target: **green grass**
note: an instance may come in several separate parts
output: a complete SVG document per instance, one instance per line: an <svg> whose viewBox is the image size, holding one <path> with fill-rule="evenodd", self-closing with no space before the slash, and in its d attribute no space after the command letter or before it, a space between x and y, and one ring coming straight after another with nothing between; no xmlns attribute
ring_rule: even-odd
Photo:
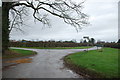
<svg viewBox="0 0 120 80"><path fill-rule="evenodd" d="M81 46L83 47L19 47L22 48L28 48L41 49L82 49L91 48L93 46L87 46L89 47L85 46Z"/></svg>
<svg viewBox="0 0 120 80"><path fill-rule="evenodd" d="M70 55L66 57L66 60L70 60L71 62L72 63L80 67L86 68L91 71L98 73L105 76L107 78L117 78L118 76L120 77L118 74L118 49L108 48L103 48L103 52L100 52L96 50L94 50L86 52L80 52L73 54Z"/></svg>
<svg viewBox="0 0 120 80"><path fill-rule="evenodd" d="M10 49L8 52L7 50L8 54L2 56L3 59L9 58L13 58L20 57L33 55L38 54L36 52L28 50L16 49Z"/></svg>

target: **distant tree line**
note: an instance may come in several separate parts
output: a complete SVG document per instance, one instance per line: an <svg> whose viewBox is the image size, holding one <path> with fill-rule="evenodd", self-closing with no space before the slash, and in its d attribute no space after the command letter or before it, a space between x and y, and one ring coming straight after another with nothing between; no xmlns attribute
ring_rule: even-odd
<svg viewBox="0 0 120 80"><path fill-rule="evenodd" d="M91 45L93 44L85 42L81 43L77 43L73 41L27 41L24 40L20 41L10 41L10 46L13 47L73 47L86 46L89 44L89 46L93 46Z"/></svg>
<svg viewBox="0 0 120 80"><path fill-rule="evenodd" d="M104 47L107 47L116 48L120 49L120 43L104 43Z"/></svg>
<svg viewBox="0 0 120 80"><path fill-rule="evenodd" d="M98 41L95 43L88 41L89 42L85 41L85 40L78 43L74 40L75 41L53 41L55 40L49 41L29 41L24 40L20 41L10 41L10 45L8 46L15 47L73 47L88 46L97 46L104 47L119 48L120 50L120 40L117 41L119 42L110 42Z"/></svg>
<svg viewBox="0 0 120 80"><path fill-rule="evenodd" d="M120 39L116 42L99 42L99 41L95 44L98 45L102 45L103 47L107 47L116 48L120 49Z"/></svg>

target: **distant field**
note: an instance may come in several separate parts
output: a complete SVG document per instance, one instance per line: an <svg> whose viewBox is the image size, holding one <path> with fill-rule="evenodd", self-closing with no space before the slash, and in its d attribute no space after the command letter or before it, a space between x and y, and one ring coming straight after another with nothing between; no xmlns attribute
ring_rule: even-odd
<svg viewBox="0 0 120 80"><path fill-rule="evenodd" d="M7 54L2 56L3 60L5 58L11 58L20 57L33 55L38 54L36 52L28 50L16 49L11 49L5 53L9 53Z"/></svg>
<svg viewBox="0 0 120 80"><path fill-rule="evenodd" d="M118 49L108 48L103 48L103 52L100 52L96 50L94 50L86 52L78 52L74 54L68 55L70 56L65 57L65 61L66 61L73 65L77 66L81 68L86 69L89 71L88 74L90 75L92 73L89 73L90 71L93 72L97 73L108 78L117 78L118 76L120 77L118 74Z"/></svg>
<svg viewBox="0 0 120 80"><path fill-rule="evenodd" d="M28 48L41 49L82 49L91 48L93 46L87 46L89 47L83 46L81 47L19 47L22 48Z"/></svg>

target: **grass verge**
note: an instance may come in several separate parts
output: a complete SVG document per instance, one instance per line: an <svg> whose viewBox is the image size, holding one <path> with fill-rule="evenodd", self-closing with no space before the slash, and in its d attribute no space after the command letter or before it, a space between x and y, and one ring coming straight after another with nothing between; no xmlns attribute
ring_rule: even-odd
<svg viewBox="0 0 120 80"><path fill-rule="evenodd" d="M7 51L6 50L5 55L2 55L3 60L4 59L13 58L20 57L33 55L38 54L36 52L28 50L16 49L11 49Z"/></svg>
<svg viewBox="0 0 120 80"><path fill-rule="evenodd" d="M89 47L85 46L81 46L83 47L19 47L22 48L27 48L40 49L81 49L92 48L92 46L87 46Z"/></svg>
<svg viewBox="0 0 120 80"><path fill-rule="evenodd" d="M86 76L84 77L99 78L116 78L120 77L120 75L118 73L118 49L108 48L103 48L103 49L102 53L101 51L94 50L86 52L78 52L74 54L71 54L67 56L64 58L65 64L66 66L70 68L74 71L81 75Z"/></svg>

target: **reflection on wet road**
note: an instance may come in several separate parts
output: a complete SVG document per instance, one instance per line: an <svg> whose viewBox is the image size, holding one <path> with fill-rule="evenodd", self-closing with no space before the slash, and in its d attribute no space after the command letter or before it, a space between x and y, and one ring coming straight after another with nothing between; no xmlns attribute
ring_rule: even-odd
<svg viewBox="0 0 120 80"><path fill-rule="evenodd" d="M82 78L82 76L80 76L68 69L64 67L62 58L67 55L70 54L75 53L73 52L83 51L86 49L28 49L22 48L20 49L31 50L36 51L38 54L34 56L30 57L31 59L32 57L32 63L25 63L19 64L15 66L11 66L11 67L5 70L3 70L3 78ZM94 47L92 48L88 49L90 50L93 50L98 48Z"/></svg>

